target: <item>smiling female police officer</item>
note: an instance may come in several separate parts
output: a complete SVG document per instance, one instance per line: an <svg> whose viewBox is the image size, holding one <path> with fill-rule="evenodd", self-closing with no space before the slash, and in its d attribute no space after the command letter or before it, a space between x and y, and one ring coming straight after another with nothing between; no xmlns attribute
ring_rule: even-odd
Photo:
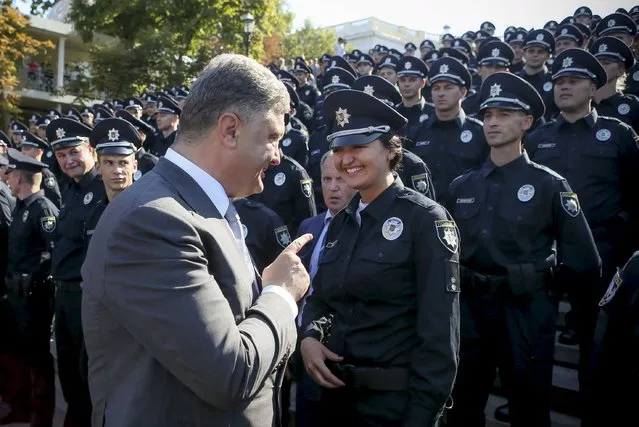
<svg viewBox="0 0 639 427"><path fill-rule="evenodd" d="M402 144L396 136L407 120L391 107L367 93L351 90L342 90L328 96L324 104L324 114L331 130L328 136L337 170L349 186L358 190L358 195L331 221L314 281L314 293L308 297L303 316L301 351L306 369L322 389L320 425L434 426L450 394L457 369L459 330L459 300L458 233L454 222L442 207L418 192L405 187L399 178L393 178L393 171L401 161Z"/></svg>

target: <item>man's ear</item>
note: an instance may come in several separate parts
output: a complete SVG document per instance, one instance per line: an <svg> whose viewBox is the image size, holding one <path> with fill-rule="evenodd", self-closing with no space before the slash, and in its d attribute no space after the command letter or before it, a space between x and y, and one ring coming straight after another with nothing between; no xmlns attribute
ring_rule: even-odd
<svg viewBox="0 0 639 427"><path fill-rule="evenodd" d="M233 113L224 113L218 118L217 125L215 129L222 143L230 147L235 147L237 143L237 132L240 125L240 121L237 115Z"/></svg>

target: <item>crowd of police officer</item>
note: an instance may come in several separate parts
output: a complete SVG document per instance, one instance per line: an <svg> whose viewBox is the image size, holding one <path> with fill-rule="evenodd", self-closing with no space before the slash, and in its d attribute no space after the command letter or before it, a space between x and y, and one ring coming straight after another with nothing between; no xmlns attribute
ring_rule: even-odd
<svg viewBox="0 0 639 427"><path fill-rule="evenodd" d="M454 393L449 425L482 425L483 409L497 366L513 406L512 425L548 425L548 362L552 363L557 300L567 296L573 306L561 342L580 345L580 386L583 396L583 425L596 425L630 415L637 392L623 392L624 408L617 404L618 388L638 385L639 326L636 265L638 205L632 189L633 172L638 168L639 92L639 36L639 5L627 11L622 9L602 18L583 6L561 22L549 21L541 29L507 28L501 40L490 21L458 37L446 33L437 44L430 40L406 44L404 53L378 44L366 53L356 49L342 56L322 55L317 73L300 57L290 70L268 65L288 89L291 103L285 134L280 142L282 162L266 171L264 192L234 202L242 221L249 251L261 272L298 233L301 222L327 210L322 190L322 160L330 149L323 105L328 95L347 88L367 93L405 117L401 163L395 172L405 186L446 206L459 226L462 299L460 369ZM154 166L175 138L188 85L76 109L29 114L25 123L13 119L7 134L0 132L2 180L0 187L0 284L3 296L0 306L4 334L0 342L0 421L28 421L34 426L51 426L55 404L54 362L48 346L53 322L60 382L68 407L65 426L89 426L91 406L86 379L86 362L80 321L81 267L90 234L110 197L96 166L95 152L134 157L138 167L131 171L131 185ZM525 155L507 168L487 162L492 145L487 142L487 124L483 122L486 98L503 101L500 107L516 104L535 117L524 138ZM501 72L509 72L531 85L542 101L541 109L526 104L526 97ZM520 317L538 319L540 334L514 327L525 323ZM547 341L538 354L523 350L534 338ZM368 342L389 346L371 331ZM489 298L495 294L509 305L507 310ZM552 297L541 300L531 297L541 290ZM499 339L498 329L508 330L508 340Z"/></svg>

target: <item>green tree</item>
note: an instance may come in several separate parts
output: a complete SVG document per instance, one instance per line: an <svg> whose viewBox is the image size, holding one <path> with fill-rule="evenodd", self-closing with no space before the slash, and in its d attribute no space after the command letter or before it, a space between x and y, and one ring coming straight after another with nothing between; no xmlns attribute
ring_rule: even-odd
<svg viewBox="0 0 639 427"><path fill-rule="evenodd" d="M91 54L93 85L95 89L103 90L112 96L124 96L139 92L151 83L163 88L190 82L215 55L226 52L244 53L244 36L241 18L248 10L255 18L255 30L251 39L251 55L255 58L262 58L264 54L264 39L273 34L284 34L289 31L292 21L292 14L286 10L281 0L138 0L71 0L70 20L86 42L92 42ZM42 13L55 4L57 0L32 0L32 12ZM101 41L97 34L110 36L114 39L109 42Z"/></svg>
<svg viewBox="0 0 639 427"><path fill-rule="evenodd" d="M337 38L335 31L331 28L314 28L310 20L306 20L302 28L295 32L285 37L283 41L283 56L288 59L293 59L299 56L303 56L308 59L313 58L317 59L327 52L333 53L333 46Z"/></svg>
<svg viewBox="0 0 639 427"><path fill-rule="evenodd" d="M13 7L13 1L0 1L0 91L0 110L4 113L15 113L19 111L17 107L19 99L18 90L20 86L17 65L30 56L35 56L43 50L54 47L51 42L34 39L26 32L29 20ZM2 117L4 127L7 117Z"/></svg>

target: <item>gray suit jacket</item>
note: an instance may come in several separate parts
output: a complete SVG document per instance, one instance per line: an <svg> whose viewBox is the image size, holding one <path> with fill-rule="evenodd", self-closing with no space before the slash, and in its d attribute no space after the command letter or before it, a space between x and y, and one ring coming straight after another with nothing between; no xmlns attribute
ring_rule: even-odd
<svg viewBox="0 0 639 427"><path fill-rule="evenodd" d="M134 427L223 426L279 426L279 391L285 363L295 346L296 330L289 306L283 298L273 293L253 295L253 276L246 269L242 255L227 224L208 197L191 177L170 161L162 158L156 167L109 204L95 230L82 271L83 282L82 321L89 362L89 384L93 406L92 426Z"/></svg>

